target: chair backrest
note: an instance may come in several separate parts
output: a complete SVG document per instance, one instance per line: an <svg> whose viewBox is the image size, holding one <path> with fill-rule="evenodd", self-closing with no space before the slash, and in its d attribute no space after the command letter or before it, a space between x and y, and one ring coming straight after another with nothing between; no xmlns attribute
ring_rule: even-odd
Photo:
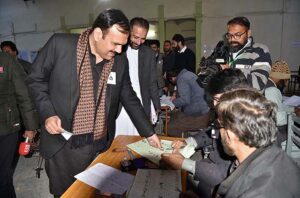
<svg viewBox="0 0 300 198"><path fill-rule="evenodd" d="M297 117L293 112L292 114L288 114L288 130L286 148L286 153L290 156L292 156L292 153L294 149L293 144L297 149L297 151L300 151L300 117Z"/></svg>

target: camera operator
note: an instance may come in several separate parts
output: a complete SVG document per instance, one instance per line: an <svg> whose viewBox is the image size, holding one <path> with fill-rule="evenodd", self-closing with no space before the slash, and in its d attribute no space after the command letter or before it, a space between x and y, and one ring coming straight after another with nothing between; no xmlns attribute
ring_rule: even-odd
<svg viewBox="0 0 300 198"><path fill-rule="evenodd" d="M246 78L249 85L254 88L262 92L264 91L268 78L271 67L271 60L269 51L267 46L259 43L255 43L251 35L250 24L249 20L245 17L236 17L227 22L227 32L225 35L225 39L222 46L222 41L218 43L214 52L211 56L201 62L202 67L206 64L204 68L205 77L201 77L201 73L199 77L198 83L203 86L208 83L210 73L215 70L217 71L221 69L232 68L237 68L241 70L244 74ZM227 60L225 64L218 60L220 56Z"/></svg>
<svg viewBox="0 0 300 198"><path fill-rule="evenodd" d="M211 197L212 192L216 186L226 178L228 171L233 159L224 153L221 142L219 141L218 134L219 132L217 124L213 126L208 128L203 132L197 134L182 141L173 141L172 146L175 150L187 146L185 145L190 145L197 149L205 150L205 148L210 148L210 153L207 158L199 161L194 161L190 159L186 159L180 154L175 152L171 154L162 154L162 163L175 169L183 169L191 173L196 181L200 181L196 192L202 197ZM220 71L212 77L207 86L206 91L212 98L215 106L218 102L218 98L220 98L223 93L231 90L237 87L247 86L247 82L241 70L237 69L226 69Z"/></svg>
<svg viewBox="0 0 300 198"><path fill-rule="evenodd" d="M222 69L228 68L228 67L241 69L247 79L248 83L251 87L255 88L261 92L263 92L265 88L268 78L271 67L271 60L269 50L267 46L259 43L255 43L251 35L250 24L249 20L245 17L236 17L227 22L227 30L226 37L228 41L230 54L228 64L224 65L221 65Z"/></svg>

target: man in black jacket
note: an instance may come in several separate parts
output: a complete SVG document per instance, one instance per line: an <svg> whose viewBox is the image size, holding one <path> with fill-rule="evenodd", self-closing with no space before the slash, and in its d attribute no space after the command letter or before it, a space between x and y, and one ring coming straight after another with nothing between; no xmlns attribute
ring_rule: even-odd
<svg viewBox="0 0 300 198"><path fill-rule="evenodd" d="M176 69L180 70L185 69L194 73L196 72L196 66L195 61L196 63L196 58L194 52L189 48L185 45L185 41L183 36L180 34L175 34L172 39L172 47L175 52L176 52L175 57L175 69Z"/></svg>
<svg viewBox="0 0 300 198"><path fill-rule="evenodd" d="M8 53L16 58L19 53L19 52L15 44L11 41L3 41L1 44L1 50L4 52ZM18 58L17 59L21 65L22 65L24 69L27 74L30 72L31 68L31 63L28 62L22 59Z"/></svg>
<svg viewBox="0 0 300 198"><path fill-rule="evenodd" d="M36 132L35 131L38 127L38 120L36 111L30 97L28 88L25 82L26 75L22 67L13 56L2 52L0 52L0 151L0 197L5 197L12 198L16 197L13 182L13 175L17 164L18 158L19 135L22 125L24 126L25 130L23 137L31 139L33 138Z"/></svg>
<svg viewBox="0 0 300 198"><path fill-rule="evenodd" d="M119 102L124 106L135 124L141 135L146 137L151 146L161 147L160 142L153 129L131 85L128 70L128 62L125 55L121 54L122 48L127 42L129 31L129 22L127 18L120 10L109 9L102 12L96 19L92 28L87 30L80 35L54 34L40 52L34 64L29 78L29 82L41 120L42 128L40 148L42 156L46 159L45 166L50 182L50 192L58 198L75 181L74 176L85 169L98 154L109 148L115 135L115 121L118 112ZM68 140L63 136L67 131L73 133L72 137Z"/></svg>
<svg viewBox="0 0 300 198"><path fill-rule="evenodd" d="M126 52L127 58L129 62L129 74L131 82L133 89L140 100L143 106L145 112L149 120L151 120L154 125L157 120L156 112L160 111L160 102L158 90L158 83L156 63L155 58L155 54L152 49L144 44L149 28L149 22L143 18L139 17L136 17L130 20L130 31L129 44L127 47ZM129 116L128 111L123 108L122 109L119 116L116 122L116 135L137 135L139 131L133 123L134 123L131 117Z"/></svg>
<svg viewBox="0 0 300 198"><path fill-rule="evenodd" d="M191 173L192 173L194 180L198 181L197 192L200 196L205 198L211 197L214 188L222 181L226 178L229 168L234 158L231 157L224 153L219 137L219 129L214 126L208 128L197 134L182 141L174 141L172 146L176 149L183 147L187 145L193 146L196 150L200 149L211 150L205 159L196 161L191 159L186 159L180 154L175 153L170 155L165 153L162 157L162 160L170 166L176 169L183 169ZM210 80L206 88L206 92L211 101L216 105L221 95L226 92L238 86L247 86L247 81L240 69L225 69L214 75Z"/></svg>
<svg viewBox="0 0 300 198"><path fill-rule="evenodd" d="M224 150L228 155L236 157L235 166L231 167L230 174L220 185L218 189L218 194L222 197L262 197L271 198L294 197L300 197L300 169L294 161L280 148L275 144L278 131L276 124L277 105L256 91L247 89L238 89L223 94L216 109L220 126L220 132L222 143Z"/></svg>

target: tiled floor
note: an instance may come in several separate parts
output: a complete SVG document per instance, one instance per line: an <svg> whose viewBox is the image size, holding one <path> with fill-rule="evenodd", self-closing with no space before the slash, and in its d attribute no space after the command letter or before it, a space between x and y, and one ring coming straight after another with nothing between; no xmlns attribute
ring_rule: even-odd
<svg viewBox="0 0 300 198"><path fill-rule="evenodd" d="M17 197L18 198L53 198L53 197L49 192L48 182L48 178L45 172L45 170L42 170L41 173L40 178L36 178L36 171L34 170L37 166L38 161L38 157L34 156L30 158L25 158L21 156L18 163L14 176L14 184ZM44 163L42 167L43 169L44 167Z"/></svg>

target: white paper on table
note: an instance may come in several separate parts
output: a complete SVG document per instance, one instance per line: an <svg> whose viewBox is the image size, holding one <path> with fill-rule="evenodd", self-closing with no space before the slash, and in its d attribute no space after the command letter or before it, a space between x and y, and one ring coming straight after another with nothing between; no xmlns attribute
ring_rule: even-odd
<svg viewBox="0 0 300 198"><path fill-rule="evenodd" d="M283 100L283 104L288 105L286 106L291 106L296 107L300 105L300 97L295 95L292 96L288 98L285 98L284 102Z"/></svg>
<svg viewBox="0 0 300 198"><path fill-rule="evenodd" d="M170 99L171 97L170 96L162 95L160 98L160 103L162 107L165 106L171 107L170 108L172 111L175 107L175 106L171 100Z"/></svg>
<svg viewBox="0 0 300 198"><path fill-rule="evenodd" d="M130 188L134 180L134 176L130 174L122 172L119 170L106 165L101 163L97 163L97 164L82 172L76 175L75 174L75 178L105 193L119 194L120 195L122 194Z"/></svg>
<svg viewBox="0 0 300 198"><path fill-rule="evenodd" d="M135 197L151 198L155 197L170 198L178 197L181 190L181 171L175 170L171 170L149 169L138 169L133 185L130 190L128 194L128 198L137 198Z"/></svg>
<svg viewBox="0 0 300 198"><path fill-rule="evenodd" d="M144 139L137 142L130 144L127 145L127 148L128 147L142 156L148 159L154 163L157 164L159 164L159 160L161 159L161 154L164 153L172 153L173 149L171 145L172 141L165 140L161 140L162 147L163 149L162 150L154 147L150 146L147 140L145 139ZM190 146L186 146L185 148L181 149L180 148L180 153L186 158L190 158L195 152L194 148Z"/></svg>
<svg viewBox="0 0 300 198"><path fill-rule="evenodd" d="M69 140L73 134L72 133L65 130L62 130L64 131L60 134L67 140Z"/></svg>

